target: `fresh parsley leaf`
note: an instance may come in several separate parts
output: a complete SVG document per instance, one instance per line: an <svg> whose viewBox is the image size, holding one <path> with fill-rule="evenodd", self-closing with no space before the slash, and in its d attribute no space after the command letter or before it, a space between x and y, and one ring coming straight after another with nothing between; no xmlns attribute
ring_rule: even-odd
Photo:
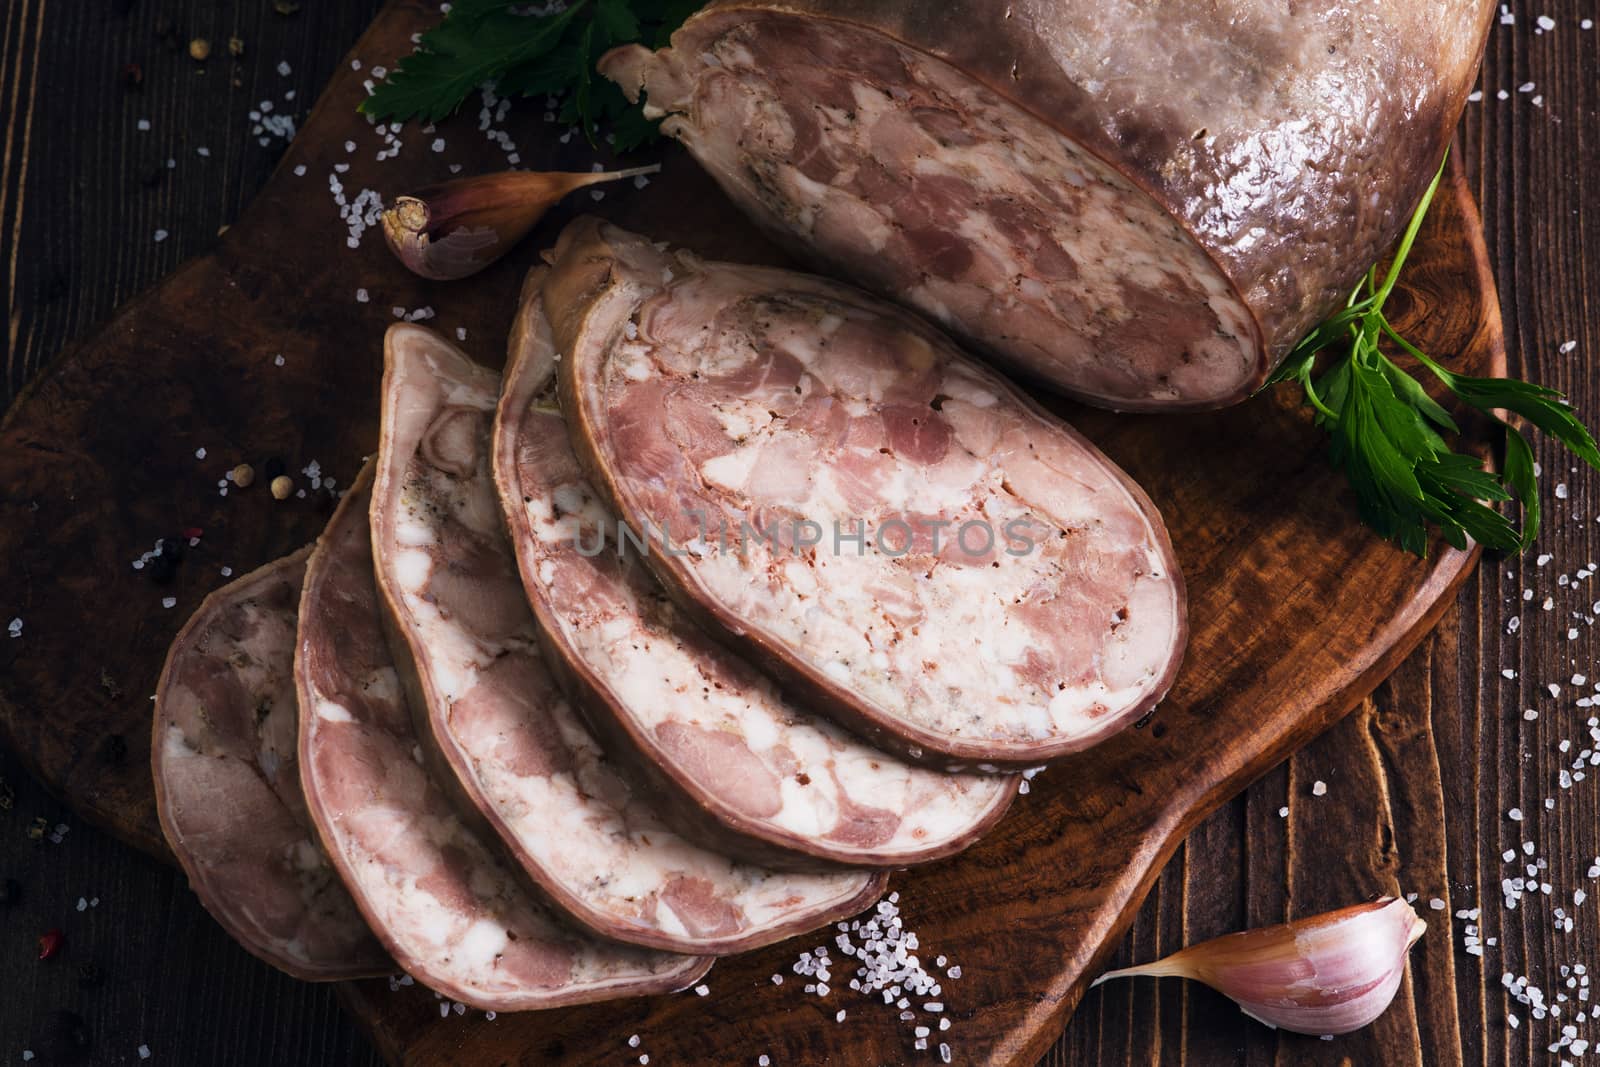
<svg viewBox="0 0 1600 1067"><path fill-rule="evenodd" d="M416 51L398 63L397 69L361 104L361 111L378 119L439 121L455 111L471 92L521 65L543 60L559 46L566 31L584 7L582 0L559 14L532 18L490 9L486 3L473 4L467 14L458 16L454 8L439 26L423 35Z"/></svg>
<svg viewBox="0 0 1600 1067"><path fill-rule="evenodd" d="M611 131L613 147L620 153L629 153L644 145L651 143L660 136L661 119L646 119L641 107L631 107L623 111L612 124Z"/></svg>
<svg viewBox="0 0 1600 1067"><path fill-rule="evenodd" d="M1541 516L1533 451L1521 432L1507 424L1505 461L1499 474L1486 469L1476 457L1454 453L1442 434L1460 435L1455 419L1381 349L1386 340L1428 370L1462 403L1501 422L1498 411L1510 411L1556 439L1591 466L1600 470L1600 452L1592 435L1555 390L1519 380L1465 376L1450 371L1395 331L1383 313L1443 175L1442 165L1409 223L1386 274L1371 269L1343 307L1318 326L1289 354L1268 382L1299 382L1318 425L1330 433L1329 457L1352 485L1362 519L1383 537L1418 555L1426 555L1429 526L1437 527L1448 544L1464 549L1470 540L1494 549L1525 551L1537 537ZM1514 499L1522 506L1522 529L1493 506Z"/></svg>
<svg viewBox="0 0 1600 1067"><path fill-rule="evenodd" d="M639 23L627 0L597 0L594 19L594 25L603 33L604 47L609 47L612 42L628 42L638 40L640 35Z"/></svg>
<svg viewBox="0 0 1600 1067"><path fill-rule="evenodd" d="M584 78L583 56L575 51L563 51L521 64L502 75L496 86L497 92L509 96L559 95Z"/></svg>
<svg viewBox="0 0 1600 1067"><path fill-rule="evenodd" d="M604 126L610 126L614 148L625 153L659 137L659 122L644 119L640 105L630 105L617 86L596 74L596 62L610 48L637 41L653 47L664 47L673 31L701 6L702 0L572 0L563 11L540 14L515 13L526 6L521 0L458 0L440 24L423 35L415 52L399 62L395 71L361 104L361 111L378 119L437 121L456 111L475 90L492 83L502 96L560 96L559 119L581 128L586 138L595 144Z"/></svg>

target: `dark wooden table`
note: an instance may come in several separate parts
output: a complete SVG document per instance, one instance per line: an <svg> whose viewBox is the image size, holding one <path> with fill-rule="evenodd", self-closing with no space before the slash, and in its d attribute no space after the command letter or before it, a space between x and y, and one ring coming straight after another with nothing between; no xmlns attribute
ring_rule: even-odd
<svg viewBox="0 0 1600 1067"><path fill-rule="evenodd" d="M1564 1004L1561 1020L1536 1021L1500 987L1503 972L1525 975L1554 1001L1573 963L1600 975L1600 881L1584 877L1600 852L1600 772L1563 790L1557 776L1589 742L1574 674L1599 682L1600 577L1572 578L1600 556L1600 481L1542 442L1548 527L1537 552L1522 560L1486 560L1436 634L1356 713L1202 824L1169 865L1118 955L1118 964L1154 958L1195 939L1351 902L1378 891L1414 893L1432 928L1413 954L1411 973L1393 1009L1369 1030L1314 1048L1327 1063L1553 1062L1546 1049L1583 1004ZM7 313L0 407L9 402L55 353L212 240L262 184L282 148L251 137L248 111L292 87L302 114L380 0L311 0L287 15L270 0L8 0L0 9L0 256ZM179 874L83 826L21 771L13 754L0 753L0 1063L41 1062L140 1063L140 1045L164 1063L366 1064L377 1058L327 990L288 980L245 955L198 907ZM1483 77L1484 101L1469 105L1460 143L1480 199L1502 296L1513 372L1565 389L1592 423L1600 408L1600 377L1590 367L1600 348L1600 31L1579 26L1600 16L1595 0L1550 0L1494 30ZM1143 980L1090 993L1046 1064L1259 1062L1286 1058L1274 1036L1201 987ZM1542 858L1553 895L1502 911L1500 881ZM1482 905L1481 937L1497 939L1480 959L1464 951L1461 911ZM40 934L62 930L65 945L51 961L36 960ZM192 37L209 39L212 57L201 66L187 54ZM1551 909L1562 906L1577 920L1571 932L1557 931ZM1579 1037L1600 1040L1600 1020L1577 1023ZM1572 906L1578 887L1595 899Z"/></svg>

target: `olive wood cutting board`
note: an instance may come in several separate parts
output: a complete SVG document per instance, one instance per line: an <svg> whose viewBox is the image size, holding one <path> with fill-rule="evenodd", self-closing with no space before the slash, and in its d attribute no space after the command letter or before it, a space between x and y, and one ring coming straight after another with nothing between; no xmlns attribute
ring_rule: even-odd
<svg viewBox="0 0 1600 1067"><path fill-rule="evenodd" d="M348 200L368 186L390 197L450 175L504 167L506 153L480 133L476 102L433 134L407 128L398 159L376 161L383 140L355 110L370 70L409 51L411 35L437 17L436 3L395 0L354 48L364 70L342 65L261 195L209 253L189 262L42 374L0 422L0 613L25 620L21 637L0 640L0 727L33 772L86 819L146 851L163 854L149 773L150 696L170 638L229 566L238 574L314 539L333 506L326 490L278 501L259 483L221 496L217 483L234 464L280 462L302 488L308 463L347 483L376 443L382 338L396 308L434 307L433 325L498 367L521 273L576 211L587 210L714 257L783 263L783 257L751 230L682 151L662 148L664 172L647 187L609 186L599 201L580 192L507 261L468 283L431 284L408 275L390 257L376 228L351 250L328 183L336 163ZM951 1044L959 1062L1032 1063L1052 1041L1178 843L1200 819L1348 711L1410 651L1441 614L1475 557L1439 544L1424 562L1380 542L1364 528L1293 391L1281 389L1220 413L1127 417L1051 402L1143 485L1166 517L1189 586L1192 639L1176 689L1147 723L1042 774L999 826L964 856L893 877L908 927L919 932L924 958L945 954L964 974L944 983ZM613 1063L648 1053L655 1064L857 1063L922 1060L896 1010L851 994L841 965L825 1001L769 980L832 931L718 963L704 997L686 994L487 1020L477 1011L442 1018L432 994L379 981L344 985L342 995L391 1060L415 1063ZM1391 307L1409 335L1460 370L1504 374L1501 325L1478 218L1459 168L1454 165ZM596 154L530 103L515 108L507 123L525 167L588 170ZM199 535L177 567L130 565L158 539Z"/></svg>

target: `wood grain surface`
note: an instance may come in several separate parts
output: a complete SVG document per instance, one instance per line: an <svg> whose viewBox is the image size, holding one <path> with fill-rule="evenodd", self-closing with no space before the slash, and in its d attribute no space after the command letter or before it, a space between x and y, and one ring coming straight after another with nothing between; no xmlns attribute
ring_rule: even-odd
<svg viewBox="0 0 1600 1067"><path fill-rule="evenodd" d="M1558 560L1524 582L1488 567L1460 602L1470 626L1450 625L1371 704L1199 829L1163 876L1121 954L1145 958L1199 936L1332 904L1377 878L1444 898L1498 883L1507 805L1537 810L1553 776L1554 741L1572 728L1550 716L1526 725L1517 710L1587 657L1588 630L1568 643L1563 613L1533 616L1517 638L1502 637L1502 623L1525 586L1556 593L1555 568L1573 569L1592 552L1586 523L1561 522L1549 537ZM150 67L143 96L127 107L115 80L132 39L153 30L161 6L140 4L127 14L24 3L8 8L1 98L8 127L3 223L9 276L8 370L15 385L96 309L64 315L59 303L100 298L99 316L123 291L105 297L94 279L134 289L177 261L177 240L198 251L215 224L216 185L248 172L253 152L240 112L287 83L274 70L277 59L319 54L323 78L339 57L329 38L350 14L307 10L280 23L263 9L206 11L205 21L235 19L278 44L239 65L250 89L229 94L224 64L194 75L187 59L141 37ZM0 1008L0 1054L9 1057L65 1028L51 1013L63 1005L82 1014L104 1062L133 1058L133 1046L146 1038L164 1056L186 1049L194 1062L291 1056L299 1062L347 1062L349 1036L330 1021L317 993L259 972L211 930L170 876L77 828L62 846L30 844L24 832L35 814L57 815L6 758L3 772L20 791L0 842L6 874L25 883L23 904L4 913L6 973L23 973L27 995ZM1594 245L1594 218L1578 214L1594 184L1578 148L1594 145L1594 46L1575 31L1576 12L1553 10L1561 28L1535 38L1530 27L1497 30L1487 76L1515 91L1538 61L1570 78L1541 84L1544 108L1531 106L1531 93L1469 115L1466 161L1492 189L1518 191L1521 207L1490 198L1491 237L1518 331L1547 337L1529 368L1594 410L1596 384L1579 369L1595 338L1593 277L1585 278L1580 233ZM1557 939L1539 912L1522 912L1485 969L1436 934L1423 942L1402 1008L1372 1030L1327 1047L1272 1036L1200 989L1142 982L1093 994L1053 1055L1071 1062L1192 1058L1204 1062L1314 1056L1380 1062L1523 1059L1544 1043L1531 1026L1513 1034L1504 1027L1498 964L1531 974L1571 957L1574 937L1595 941L1592 916L1580 910L1577 932ZM226 178L184 165L183 195L158 212L126 186L63 196L73 183L41 179L41 154L98 183L112 143L138 144L133 121L148 112L161 135L159 102L181 116L202 76L231 109L211 126L172 117L159 153L209 137L235 170ZM1593 794L1573 791L1535 831L1553 869L1568 871L1596 852ZM67 963L112 952L122 972L95 990L76 992ZM42 925L67 926L70 947L55 967L30 961L28 950ZM81 107L85 81L110 102L71 139L54 136ZM70 919L77 885L122 888L96 908ZM183 1021L209 1005L224 1024L197 1032ZM97 45L112 55L103 71L77 69ZM146 221L173 230L172 242L147 245ZM1570 337L1585 342L1576 354L1557 358L1556 344ZM292 300L279 309L290 329L301 313ZM1499 664L1522 665L1516 681L1498 679ZM53 33L63 59L38 58ZM1328 780L1329 795L1313 799L1307 782ZM1569 477L1578 511L1586 482ZM227 985L248 995L216 996ZM96 590L74 591L91 604Z"/></svg>

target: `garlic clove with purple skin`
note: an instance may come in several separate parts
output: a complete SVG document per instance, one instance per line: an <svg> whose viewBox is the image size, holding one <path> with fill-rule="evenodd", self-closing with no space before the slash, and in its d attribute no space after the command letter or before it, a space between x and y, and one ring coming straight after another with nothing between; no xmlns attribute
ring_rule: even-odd
<svg viewBox="0 0 1600 1067"><path fill-rule="evenodd" d="M383 233L392 252L414 273L433 280L456 280L478 272L496 261L518 243L551 207L574 190L595 184L655 173L661 169L657 164L617 171L588 173L507 171L453 180L398 198L382 215Z"/></svg>
<svg viewBox="0 0 1600 1067"><path fill-rule="evenodd" d="M1389 1007L1403 976L1408 950L1426 931L1426 924L1404 900L1390 897L1282 924L1224 936L1186 948L1155 963L1113 971L1100 976L1093 986L1114 978L1141 976L1177 976L1201 981L1234 1000L1246 1014L1270 1026L1309 1035L1344 1034L1368 1025Z"/></svg>

